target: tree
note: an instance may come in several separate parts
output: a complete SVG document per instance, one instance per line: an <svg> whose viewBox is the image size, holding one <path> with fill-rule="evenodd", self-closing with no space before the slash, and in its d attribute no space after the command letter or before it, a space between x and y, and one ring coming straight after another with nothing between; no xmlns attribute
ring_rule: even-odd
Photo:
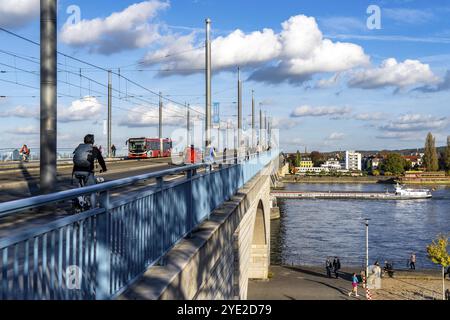
<svg viewBox="0 0 450 320"><path fill-rule="evenodd" d="M448 137L447 141L447 145L444 156L444 159L446 170L450 171L450 137Z"/></svg>
<svg viewBox="0 0 450 320"><path fill-rule="evenodd" d="M434 263L441 266L442 270L442 290L443 300L445 300L445 270L450 264L450 255L447 249L449 242L448 236L444 235L439 235L427 248L428 258Z"/></svg>
<svg viewBox="0 0 450 320"><path fill-rule="evenodd" d="M404 173L405 171L405 164L406 162L403 157L399 154L395 153L390 153L387 157L382 167L385 172L385 176L387 171L395 175L400 175Z"/></svg>
<svg viewBox="0 0 450 320"><path fill-rule="evenodd" d="M432 172L434 171L438 171L439 168L437 151L435 145L435 139L431 133L428 133L426 140L425 147L424 156L424 160L423 162L426 169L426 171Z"/></svg>
<svg viewBox="0 0 450 320"><path fill-rule="evenodd" d="M300 167L301 159L302 161L301 155L299 151L297 151L295 160L294 161L294 166L296 167Z"/></svg>
<svg viewBox="0 0 450 320"><path fill-rule="evenodd" d="M317 151L313 151L310 156L313 163L315 167L319 167L325 162L324 159L324 155Z"/></svg>

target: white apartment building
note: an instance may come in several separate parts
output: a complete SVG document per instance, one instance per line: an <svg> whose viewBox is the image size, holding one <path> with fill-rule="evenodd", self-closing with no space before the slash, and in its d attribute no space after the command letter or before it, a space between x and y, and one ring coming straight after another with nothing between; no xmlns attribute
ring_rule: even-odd
<svg viewBox="0 0 450 320"><path fill-rule="evenodd" d="M321 165L322 168L327 169L333 171L335 171L343 169L343 167L339 161L335 159L329 159L329 160L325 162L325 163Z"/></svg>
<svg viewBox="0 0 450 320"><path fill-rule="evenodd" d="M356 151L346 151L345 164L346 170L353 171L361 171L362 169L362 155L359 153L354 152Z"/></svg>

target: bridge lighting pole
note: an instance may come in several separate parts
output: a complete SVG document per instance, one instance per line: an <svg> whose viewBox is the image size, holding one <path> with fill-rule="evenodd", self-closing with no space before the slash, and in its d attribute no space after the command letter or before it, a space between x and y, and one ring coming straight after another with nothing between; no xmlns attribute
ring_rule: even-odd
<svg viewBox="0 0 450 320"><path fill-rule="evenodd" d="M55 190L57 181L57 161L56 157L57 151L57 54L57 0L41 0L40 5L40 58L41 62L40 67L40 164L40 191L44 194L53 192Z"/></svg>
<svg viewBox="0 0 450 320"><path fill-rule="evenodd" d="M189 148L190 144L190 111L189 106L190 108L189 104L186 104L187 112L187 145Z"/></svg>
<svg viewBox="0 0 450 320"><path fill-rule="evenodd" d="M242 82L240 79L240 68L238 68L238 116L238 131L237 135L238 147L237 145L238 151L238 156L240 153L241 149L242 129Z"/></svg>
<svg viewBox="0 0 450 320"><path fill-rule="evenodd" d="M211 142L211 86L211 40L210 35L211 25L211 21L208 17L205 22L206 22L206 41L205 45L206 55L205 63L206 67L205 77L206 87L206 100L205 109L206 107L205 116L205 155L207 155L209 151L207 150L209 141Z"/></svg>
<svg viewBox="0 0 450 320"><path fill-rule="evenodd" d="M162 130L163 120L163 110L162 112L163 107L162 96L162 92L159 92L159 121L158 134L160 145L160 157L164 156L163 155L163 134Z"/></svg>
<svg viewBox="0 0 450 320"><path fill-rule="evenodd" d="M265 142L265 146L267 149L268 141L268 125L267 116L267 112L264 112L264 128Z"/></svg>
<svg viewBox="0 0 450 320"><path fill-rule="evenodd" d="M259 144L262 152L263 138L263 128L262 111L262 105L261 103L259 104L260 108L260 119L259 130L260 128L259 137Z"/></svg>
<svg viewBox="0 0 450 320"><path fill-rule="evenodd" d="M369 257L369 222L369 220L371 219L367 219L365 220L366 234L366 281L367 283L368 275Z"/></svg>
<svg viewBox="0 0 450 320"><path fill-rule="evenodd" d="M108 72L108 119L107 126L108 124L107 133L107 154L108 158L111 158L112 135L112 73L110 69Z"/></svg>
<svg viewBox="0 0 450 320"><path fill-rule="evenodd" d="M255 103L254 94L254 90L252 90L252 148L256 147L255 146Z"/></svg>

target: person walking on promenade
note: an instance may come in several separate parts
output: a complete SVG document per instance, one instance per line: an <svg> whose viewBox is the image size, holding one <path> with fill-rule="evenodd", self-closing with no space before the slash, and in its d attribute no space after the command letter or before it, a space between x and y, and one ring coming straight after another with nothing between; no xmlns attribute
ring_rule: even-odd
<svg viewBox="0 0 450 320"><path fill-rule="evenodd" d="M331 278L331 274L332 268L333 267L330 258L327 258L326 263L326 269L327 275L330 279Z"/></svg>
<svg viewBox="0 0 450 320"><path fill-rule="evenodd" d="M338 276L338 272L341 268L341 264L340 261L338 257L335 257L333 262L333 266L334 272L336 279L340 276Z"/></svg>
<svg viewBox="0 0 450 320"><path fill-rule="evenodd" d="M355 297L359 297L357 289L358 289L358 285L359 281L357 276L356 273L353 273L352 280L352 291L351 291L347 294L350 296L353 294L351 293L355 293Z"/></svg>
<svg viewBox="0 0 450 320"><path fill-rule="evenodd" d="M114 159L116 155L116 150L117 150L114 144L111 146L111 150L112 156Z"/></svg>
<svg viewBox="0 0 450 320"><path fill-rule="evenodd" d="M411 270L415 270L416 257L415 253L412 253L410 259L410 268Z"/></svg>

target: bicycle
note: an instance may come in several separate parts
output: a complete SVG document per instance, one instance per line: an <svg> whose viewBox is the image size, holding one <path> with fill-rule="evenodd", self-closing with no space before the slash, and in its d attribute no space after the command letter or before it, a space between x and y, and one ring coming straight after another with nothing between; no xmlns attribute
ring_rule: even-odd
<svg viewBox="0 0 450 320"><path fill-rule="evenodd" d="M90 210L94 208L96 204L97 194L93 194L89 195L83 195L79 196L75 199L73 201L72 207L74 208L75 214ZM87 186L88 181L87 181L90 175L94 175L95 183L98 184L105 182L105 180L103 177L97 176L93 173L85 172L74 172L74 176L78 181L78 188L82 188ZM103 173L102 169L99 173Z"/></svg>

